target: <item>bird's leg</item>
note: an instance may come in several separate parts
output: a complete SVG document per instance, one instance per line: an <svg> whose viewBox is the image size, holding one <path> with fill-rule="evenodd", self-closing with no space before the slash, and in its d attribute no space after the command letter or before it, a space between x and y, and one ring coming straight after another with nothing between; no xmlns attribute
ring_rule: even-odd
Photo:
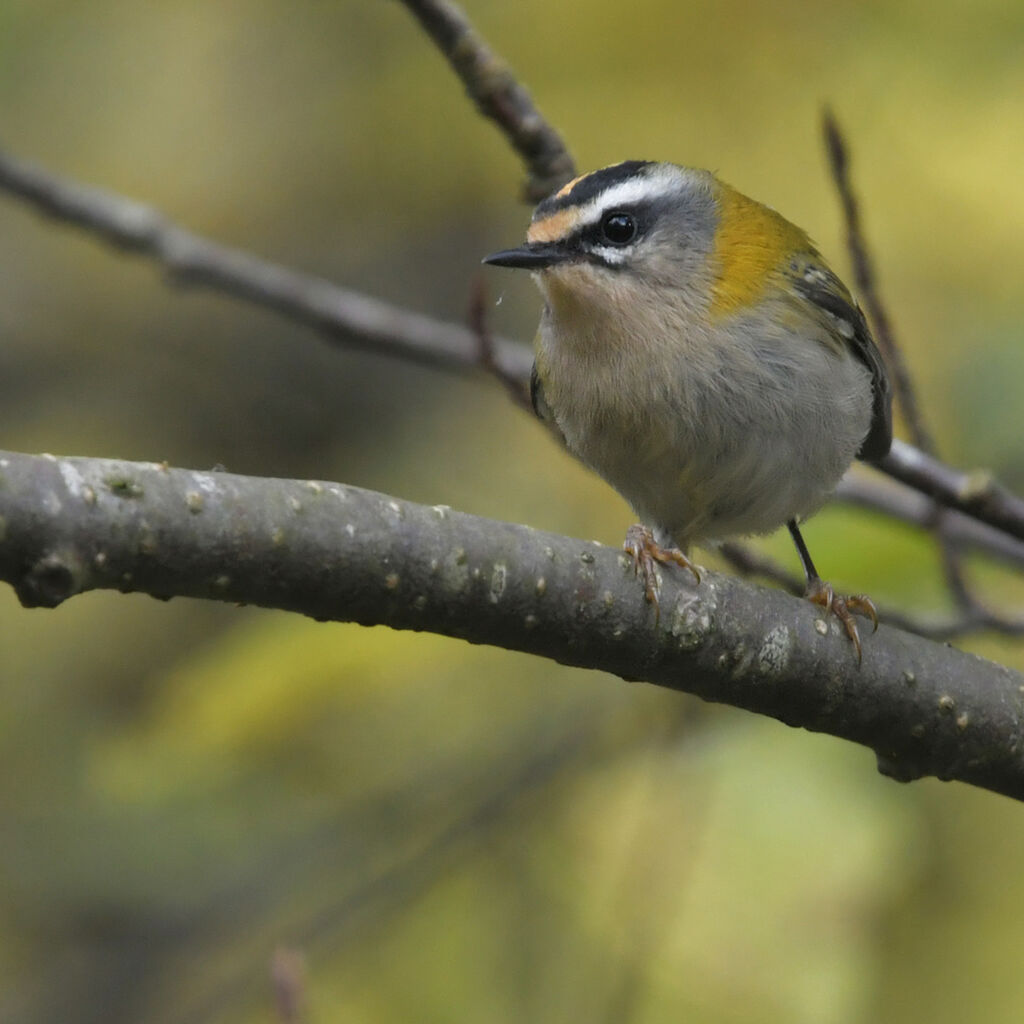
<svg viewBox="0 0 1024 1024"><path fill-rule="evenodd" d="M806 582L805 597L810 601L823 607L827 613L835 614L844 627L855 648L859 665L862 655L861 641L853 613L859 613L872 620L875 631L878 626L878 616L874 603L865 595L854 595L846 597L836 595L832 587L819 576L794 518L787 524L800 558L805 574Z"/></svg>
<svg viewBox="0 0 1024 1024"><path fill-rule="evenodd" d="M659 587L655 563L668 564L676 564L688 570L694 575L696 582L700 582L700 573L698 569L678 547L666 548L657 543L651 530L642 524L633 524L627 531L623 548L634 560L635 573L643 577L646 600L653 604L660 616L659 595Z"/></svg>

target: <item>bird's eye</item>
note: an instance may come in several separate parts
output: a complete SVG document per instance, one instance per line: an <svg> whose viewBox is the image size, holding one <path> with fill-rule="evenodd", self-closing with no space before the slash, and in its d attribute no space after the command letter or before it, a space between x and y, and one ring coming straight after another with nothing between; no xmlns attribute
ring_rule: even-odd
<svg viewBox="0 0 1024 1024"><path fill-rule="evenodd" d="M615 245L626 245L635 237L637 230L636 220L630 215L622 212L612 212L605 215L601 223L601 231L605 240Z"/></svg>

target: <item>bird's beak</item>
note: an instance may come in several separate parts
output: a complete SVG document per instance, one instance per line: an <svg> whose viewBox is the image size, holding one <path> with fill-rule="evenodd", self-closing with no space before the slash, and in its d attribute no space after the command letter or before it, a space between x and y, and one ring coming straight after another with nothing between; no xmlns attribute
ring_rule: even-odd
<svg viewBox="0 0 1024 1024"><path fill-rule="evenodd" d="M518 248L505 250L486 256L482 262L491 265L522 269L539 270L570 261L573 257L572 253L562 246L551 243L528 243Z"/></svg>

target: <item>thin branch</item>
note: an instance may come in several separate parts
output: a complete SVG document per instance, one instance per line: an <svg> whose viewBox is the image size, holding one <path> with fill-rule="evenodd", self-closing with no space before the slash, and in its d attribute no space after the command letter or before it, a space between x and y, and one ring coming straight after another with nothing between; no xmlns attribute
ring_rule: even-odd
<svg viewBox="0 0 1024 1024"><path fill-rule="evenodd" d="M1000 615L992 612L976 601L969 607L958 607L955 612L945 615L915 616L882 604L877 605L879 621L934 641L944 641L980 632L987 632L1007 636L1024 636L1024 617ZM803 592L804 582L799 576L788 571L776 561L744 544L727 541L718 547L719 554L737 571L747 578L764 579L781 587L790 594L798 595Z"/></svg>
<svg viewBox="0 0 1024 1024"><path fill-rule="evenodd" d="M332 483L264 479L172 469L164 465L1 453L0 458L0 579L12 584L24 605L53 607L80 592L100 588L145 592L157 597L191 596L291 610L316 618L428 631L513 649L699 695L867 745L876 751L882 771L904 781L927 775L958 779L1024 800L1024 674L882 625L866 644L860 666L838 624L804 601L711 572L697 586L686 573L665 572L659 623L643 596L628 559L619 550Z"/></svg>
<svg viewBox="0 0 1024 1024"><path fill-rule="evenodd" d="M993 613L979 603L974 603L972 607L960 608L947 615L927 618L912 616L895 609L887 609L885 620L888 624L934 641L942 642L978 633L988 633L1011 637L1024 636L1024 618L1011 618Z"/></svg>
<svg viewBox="0 0 1024 1024"><path fill-rule="evenodd" d="M734 569L745 577L765 580L774 584L790 594L800 596L805 588L805 582L802 577L784 568L780 563L745 544L734 541L720 543L716 550Z"/></svg>
<svg viewBox="0 0 1024 1024"><path fill-rule="evenodd" d="M1024 500L1006 489L987 471L967 472L955 469L903 442L894 440L892 450L877 466L888 475L914 489L932 497L946 507L963 513L1019 540L1024 540Z"/></svg>
<svg viewBox="0 0 1024 1024"><path fill-rule="evenodd" d="M468 328L404 309L216 243L181 228L152 207L115 194L54 175L40 167L0 152L0 189L20 198L43 214L79 226L117 248L145 256L162 266L172 281L226 293L312 327L334 343L399 357L450 370L469 371L479 369L479 340ZM492 340L493 360L503 373L528 379L532 356L527 347L502 337Z"/></svg>
<svg viewBox="0 0 1024 1024"><path fill-rule="evenodd" d="M857 288L865 304L890 375L913 443L923 453L933 456L937 454L935 443L918 402L910 371L891 326L891 322L881 298L867 244L861 227L859 208L850 178L848 148L833 113L826 108L823 118L823 130L832 173L840 199L847 228L847 240ZM983 610L969 587L965 574L959 546L946 529L946 514L936 505L930 526L937 536L945 579L957 607L967 613L983 614Z"/></svg>
<svg viewBox="0 0 1024 1024"><path fill-rule="evenodd" d="M482 274L478 274L471 283L469 306L467 312L468 324L478 343L478 360L481 368L496 378L505 388L509 396L515 404L529 412L533 412L528 382L524 380L521 374L508 374L502 367L496 358L495 343L487 318L488 308L488 293L485 280Z"/></svg>
<svg viewBox="0 0 1024 1024"><path fill-rule="evenodd" d="M877 341L892 379L895 392L914 445L930 455L935 451L934 441L926 425L918 403L910 372L891 327L891 322L878 291L875 273L861 227L859 207L850 179L848 149L834 115L827 107L823 114L823 131L832 174L839 196L847 229L847 241L857 291L866 308Z"/></svg>
<svg viewBox="0 0 1024 1024"><path fill-rule="evenodd" d="M975 632L992 632L1007 636L1024 636L1024 618L1019 611L1010 614L993 611L971 594L967 593L957 603L957 611L946 617L921 619L888 607L881 614L884 621L932 639L945 640ZM837 500L892 517L927 530L934 528L936 505L930 498L899 483L857 473L849 473L839 484L835 496ZM1007 565L1024 569L1024 543L984 523L951 509L943 509L940 529L948 543L963 549L974 549Z"/></svg>
<svg viewBox="0 0 1024 1024"><path fill-rule="evenodd" d="M521 86L505 63L496 55L474 29L459 7L448 0L403 0L404 4L416 17L457 73L480 112L495 122L526 165L529 175L523 189L524 199L536 204L575 176L574 163L561 137L539 112L526 89Z"/></svg>
<svg viewBox="0 0 1024 1024"><path fill-rule="evenodd" d="M934 526L935 504L928 496L892 479L852 472L847 474L839 484L834 495L836 501L878 513L926 530ZM1024 542L963 513L949 510L944 517L943 530L949 538L966 549L971 549L1014 568L1024 569Z"/></svg>

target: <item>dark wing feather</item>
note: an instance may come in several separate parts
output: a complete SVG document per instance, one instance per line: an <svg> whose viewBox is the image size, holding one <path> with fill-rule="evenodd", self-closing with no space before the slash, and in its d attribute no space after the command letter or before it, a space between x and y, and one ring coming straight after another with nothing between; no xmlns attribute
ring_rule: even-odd
<svg viewBox="0 0 1024 1024"><path fill-rule="evenodd" d="M857 357L870 371L873 396L872 418L869 431L857 454L860 459L870 461L881 459L889 452L892 440L892 399L890 383L882 357L874 341L863 313L836 276L820 265L813 268L813 272L798 276L793 283L798 292L840 324L849 325L850 330L840 329L839 333Z"/></svg>
<svg viewBox="0 0 1024 1024"><path fill-rule="evenodd" d="M531 368L530 384L530 398L533 409L538 418L542 420L546 419L545 411L546 407L543 394L543 390L536 362L535 360Z"/></svg>
<svg viewBox="0 0 1024 1024"><path fill-rule="evenodd" d="M543 382L541 378L541 374L535 361L531 370L530 385L530 397L533 408L537 416L564 447L568 447L563 434L545 398Z"/></svg>

